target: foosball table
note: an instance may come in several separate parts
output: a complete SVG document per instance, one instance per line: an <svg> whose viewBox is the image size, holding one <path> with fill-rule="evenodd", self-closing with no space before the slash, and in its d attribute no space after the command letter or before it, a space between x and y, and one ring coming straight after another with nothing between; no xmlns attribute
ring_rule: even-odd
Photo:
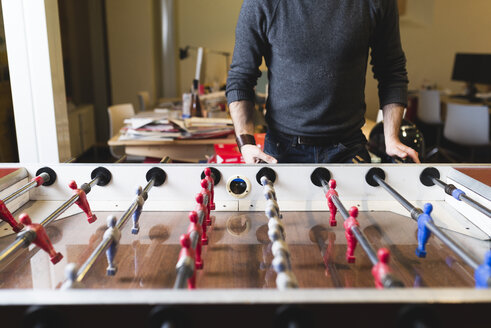
<svg viewBox="0 0 491 328"><path fill-rule="evenodd" d="M56 164L47 166L32 164L1 164L0 177L0 236L0 310L4 327L77 327L88 326L177 327L212 326L318 327L335 324L353 326L374 325L393 327L489 326L487 315L491 300L491 165L313 165L219 165L215 166L175 164Z"/></svg>

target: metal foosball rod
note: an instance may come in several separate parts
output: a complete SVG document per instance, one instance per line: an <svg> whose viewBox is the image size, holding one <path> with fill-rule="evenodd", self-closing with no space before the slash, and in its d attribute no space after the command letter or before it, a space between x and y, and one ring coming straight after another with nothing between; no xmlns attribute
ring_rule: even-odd
<svg viewBox="0 0 491 328"><path fill-rule="evenodd" d="M328 170L324 168L318 168L311 174L311 181L318 186L322 186L324 193L330 200L341 214L345 221L344 225L346 232L345 234L348 240L347 259L349 263L354 263L355 259L353 255L356 241L359 242L362 248L365 252L373 265L372 273L374 276L377 288L385 288L404 287L404 284L397 278L392 275L388 266L389 252L386 248L381 248L377 253L369 243L367 238L360 229L356 218L358 214L358 207L352 207L348 212L340 200L338 195L335 191L336 184L335 180L331 179L327 181L331 176ZM350 232L356 239L350 240ZM349 246L354 243L353 247Z"/></svg>
<svg viewBox="0 0 491 328"><path fill-rule="evenodd" d="M139 217L144 203L148 197L148 193L153 186L160 186L166 181L166 173L160 168L154 167L146 173L147 184L144 189L138 188L135 199L126 211L117 222L114 216L108 217L108 228L105 233L102 240L88 258L79 269L74 280L74 281L80 284L102 253L106 251L108 262L108 266L106 273L111 276L117 272L117 268L114 266L113 261L120 238L120 231L124 225L133 214ZM139 221L134 218L134 223Z"/></svg>
<svg viewBox="0 0 491 328"><path fill-rule="evenodd" d="M392 275L391 271L388 265L389 257L389 250L382 248L377 252L370 245L367 238L360 229L357 224L350 224L348 228L358 241L372 263L373 265L372 273L376 281L376 286L379 288L393 288L404 287L404 284L399 279ZM332 198L335 205L344 218L346 222L356 220L358 210L355 206L351 208L350 212L347 211L337 196L333 196ZM385 268L381 270L379 266L385 266Z"/></svg>
<svg viewBox="0 0 491 328"><path fill-rule="evenodd" d="M195 252L191 246L191 242L189 234L182 234L180 240L181 246L182 246L176 266L176 278L174 286L174 289L182 289L186 288L186 282L188 289L194 289L195 287L196 270L195 261Z"/></svg>
<svg viewBox="0 0 491 328"><path fill-rule="evenodd" d="M420 180L422 184L429 187L435 185L440 186L445 192L445 193L451 196L457 200L463 202L491 218L491 210L482 204L466 195L466 193L452 184L448 184L440 180L440 174L437 168L429 167L424 169L420 175Z"/></svg>
<svg viewBox="0 0 491 328"><path fill-rule="evenodd" d="M50 241L44 229L44 227L53 221L69 208L73 204L80 200L79 206L89 215L90 213L89 223L93 222L95 218L92 214L84 195L89 192L93 185L105 186L111 181L111 173L106 169L102 167L98 167L92 171L91 176L92 180L88 184L84 183L80 189L75 190L75 194L47 217L39 224L33 223L28 215L24 214L20 215L21 224L24 220L29 227L25 231L18 233L16 240L0 253L0 263L4 262L18 252L21 248L27 248L33 242L51 255L51 261L55 264L61 260L60 256L54 256L53 249ZM73 180L70 187L75 183Z"/></svg>
<svg viewBox="0 0 491 328"><path fill-rule="evenodd" d="M268 236L272 243L272 248L271 248L273 255L272 265L277 275L276 280L276 287L281 290L294 288L298 288L298 281L292 270L291 257L286 241L285 229L280 219L280 215L274 184L276 180L276 172L270 168L264 167L257 173L256 178L257 182L263 186L263 193L266 200L265 213L268 218Z"/></svg>
<svg viewBox="0 0 491 328"><path fill-rule="evenodd" d="M15 233L20 232L24 226L23 224L16 221L11 213L8 209L6 205L15 199L29 191L41 185L48 186L53 184L56 180L56 174L51 168L47 167L43 167L36 172L36 176L30 182L23 186L18 189L3 199L4 200L0 199L0 219L8 223L12 228Z"/></svg>
<svg viewBox="0 0 491 328"><path fill-rule="evenodd" d="M195 289L195 271L203 268L203 262L201 254L203 242L202 238L204 229L203 226L207 224L204 221L205 218L204 211L198 209L204 207L203 204L198 204L197 209L197 211L191 211L189 214L190 223L187 234L183 234L180 239L181 249L176 266L176 280L174 285L174 289L182 289L186 288L191 289ZM203 200L202 194L198 194L197 199Z"/></svg>
<svg viewBox="0 0 491 328"><path fill-rule="evenodd" d="M418 246L415 253L419 257L425 257L426 253L425 246L432 232L438 238L458 256L475 271L476 288L487 288L491 287L491 251L486 254L484 263L482 265L463 249L459 246L447 235L438 227L434 223L430 214L433 208L430 203L426 203L423 210L414 206L397 192L389 185L384 181L385 177L385 172L380 168L373 168L368 171L365 178L368 184L374 187L380 186L388 192L402 205L410 212L411 216L418 224Z"/></svg>
<svg viewBox="0 0 491 328"><path fill-rule="evenodd" d="M86 213L89 217L89 223L95 222L95 218L91 219L92 215L85 197L91 190L95 185L102 186L107 185L110 181L112 177L111 173L106 168L102 167L98 167L92 171L91 176L92 180L88 183L83 183L79 189L73 180L69 185L69 187L74 190L74 195L64 203L51 214L43 220L40 224L46 226L57 218L71 206L75 203L79 202L78 204Z"/></svg>
<svg viewBox="0 0 491 328"><path fill-rule="evenodd" d="M126 162L127 158L127 155L125 154L123 155L114 162L115 164L122 163Z"/></svg>

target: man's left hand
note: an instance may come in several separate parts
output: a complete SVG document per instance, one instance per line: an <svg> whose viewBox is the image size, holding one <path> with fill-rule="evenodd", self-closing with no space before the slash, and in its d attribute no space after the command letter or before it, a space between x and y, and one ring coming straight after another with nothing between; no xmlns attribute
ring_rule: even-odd
<svg viewBox="0 0 491 328"><path fill-rule="evenodd" d="M400 140L398 136L403 114L405 108L401 105L396 103L388 104L383 107L384 134L385 138L386 153L390 156L397 156L402 159L404 159L408 157L412 159L414 163L420 163L420 161L417 152L413 149L403 144Z"/></svg>
<svg viewBox="0 0 491 328"><path fill-rule="evenodd" d="M390 156L397 156L401 158L402 159L404 159L408 157L412 159L414 163L421 163L419 159L418 153L413 149L412 148L407 146L400 142L400 140L396 139L394 140L386 141L386 153Z"/></svg>

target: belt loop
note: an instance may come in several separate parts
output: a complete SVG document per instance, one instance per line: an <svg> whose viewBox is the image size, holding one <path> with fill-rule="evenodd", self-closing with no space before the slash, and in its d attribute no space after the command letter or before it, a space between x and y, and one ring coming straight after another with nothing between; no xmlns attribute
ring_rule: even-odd
<svg viewBox="0 0 491 328"><path fill-rule="evenodd" d="M292 139L292 145L291 145L294 149L297 145L298 143L299 145L299 138L298 136L294 136Z"/></svg>

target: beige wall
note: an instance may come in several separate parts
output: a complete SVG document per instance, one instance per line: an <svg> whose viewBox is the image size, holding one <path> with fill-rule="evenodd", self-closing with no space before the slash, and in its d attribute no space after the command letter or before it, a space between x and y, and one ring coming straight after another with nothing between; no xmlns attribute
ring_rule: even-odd
<svg viewBox="0 0 491 328"><path fill-rule="evenodd" d="M241 5L243 0L175 0L177 11L177 33L178 47L184 48L186 45L195 46L202 46L209 49L230 52L232 55L235 39L235 28ZM205 64L202 70L201 78L202 82L212 84L213 82L224 83L226 79L226 61L224 56L208 53L206 56ZM190 55L187 59L180 61L179 78L180 92L185 91L189 89L195 75L196 59L196 51L190 49Z"/></svg>
<svg viewBox="0 0 491 328"><path fill-rule="evenodd" d="M459 82L452 82L451 77L455 52L474 52L491 53L491 0L469 0L465 1L459 0L408 0L407 16L401 18L401 35L408 62L407 66L410 82L410 89L418 89L426 80L431 83L436 83L439 88L452 90L456 92L461 91L463 84ZM367 80L366 96L367 102L367 117L375 119L379 103L378 103L376 83L369 72Z"/></svg>
<svg viewBox="0 0 491 328"><path fill-rule="evenodd" d="M106 11L109 59L112 100L113 104L132 102L137 110L137 100L136 96L138 91L150 91L151 97L155 96L156 90L158 69L155 64L155 57L154 4L154 0L106 0Z"/></svg>

